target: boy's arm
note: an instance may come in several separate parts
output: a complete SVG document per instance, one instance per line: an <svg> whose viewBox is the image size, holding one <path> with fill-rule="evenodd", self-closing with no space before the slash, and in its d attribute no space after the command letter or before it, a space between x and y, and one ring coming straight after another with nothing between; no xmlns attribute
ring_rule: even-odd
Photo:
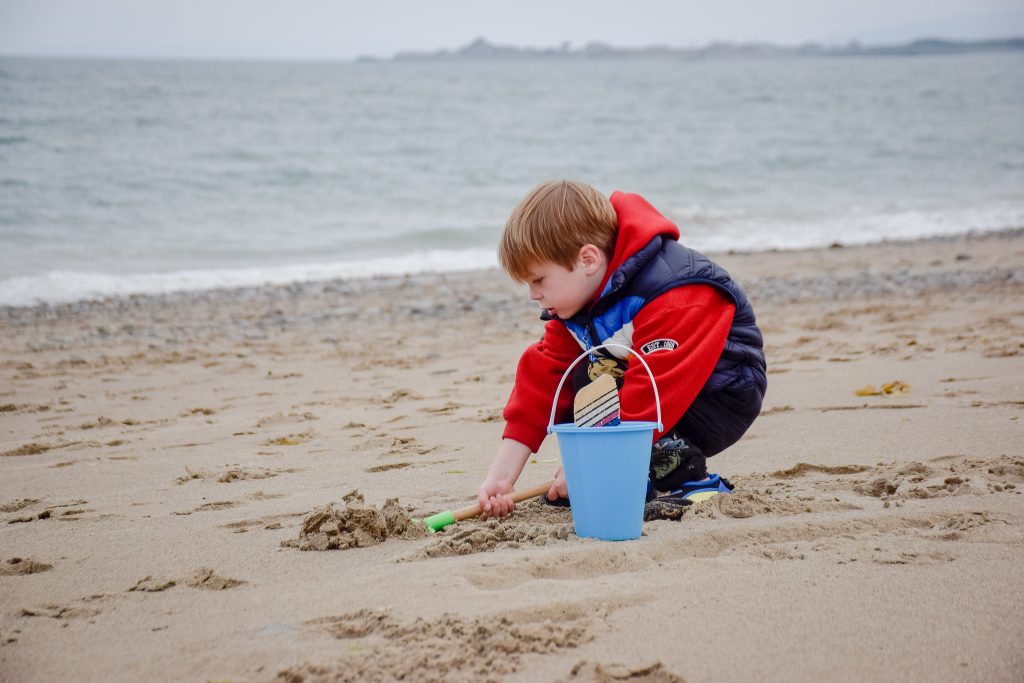
<svg viewBox="0 0 1024 683"><path fill-rule="evenodd" d="M641 309L634 319L633 345L634 353L642 353L656 379L661 399L663 425L667 431L676 424L689 407L710 376L723 351L736 307L718 290L709 285L698 284L675 288L654 299ZM642 364L631 357L620 396L622 420L656 421L656 413L650 381ZM656 432L654 439L660 438L665 432ZM650 345L647 352L643 352L645 345Z"/></svg>
<svg viewBox="0 0 1024 683"><path fill-rule="evenodd" d="M514 511L515 504L508 495L512 493L516 482L531 453L530 447L512 439L503 439L486 477L478 489L478 502L481 506L483 516L503 516Z"/></svg>
<svg viewBox="0 0 1024 683"><path fill-rule="evenodd" d="M543 337L524 351L517 368L515 383L504 413L506 424L501 444L485 479L478 489L477 499L483 510L483 516L503 516L513 511L515 505L509 496L531 453L537 451L545 436L554 392L563 372L580 352L580 347L559 321L548 321ZM571 392L564 391L565 396L559 397L557 414L568 411L572 401ZM559 489L555 485L556 495L564 495L564 478Z"/></svg>
<svg viewBox="0 0 1024 683"><path fill-rule="evenodd" d="M517 369L514 387L503 413L506 424L503 439L512 439L527 446L531 452L536 452L545 438L554 392L563 374L569 365L583 350L562 323L553 320L546 323L544 335L541 340L528 347L521 357ZM571 412L573 396L571 391L563 387L562 395L558 397L556 416L563 416Z"/></svg>

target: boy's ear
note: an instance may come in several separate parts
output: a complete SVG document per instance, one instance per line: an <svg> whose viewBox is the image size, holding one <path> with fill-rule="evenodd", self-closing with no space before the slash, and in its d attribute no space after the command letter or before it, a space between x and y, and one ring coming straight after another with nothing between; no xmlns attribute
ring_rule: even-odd
<svg viewBox="0 0 1024 683"><path fill-rule="evenodd" d="M604 263L607 259L603 251L595 245L591 244L586 244L580 248L579 257L579 262L587 274L591 274L597 271Z"/></svg>

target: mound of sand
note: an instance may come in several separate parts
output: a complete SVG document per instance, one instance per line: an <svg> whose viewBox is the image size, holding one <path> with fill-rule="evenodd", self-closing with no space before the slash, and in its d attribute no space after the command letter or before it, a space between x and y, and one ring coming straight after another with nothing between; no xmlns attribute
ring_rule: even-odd
<svg viewBox="0 0 1024 683"><path fill-rule="evenodd" d="M424 537L427 533L423 524L413 521L399 503L397 498L388 499L380 509L366 505L363 497L356 489L343 497L344 505L339 507L333 503L315 510L304 518L298 539L290 539L282 542L283 547L295 547L301 550L325 550L372 546L391 538L411 539Z"/></svg>
<svg viewBox="0 0 1024 683"><path fill-rule="evenodd" d="M40 562L30 558L14 557L0 564L0 576L27 575L47 571L52 569L52 565Z"/></svg>

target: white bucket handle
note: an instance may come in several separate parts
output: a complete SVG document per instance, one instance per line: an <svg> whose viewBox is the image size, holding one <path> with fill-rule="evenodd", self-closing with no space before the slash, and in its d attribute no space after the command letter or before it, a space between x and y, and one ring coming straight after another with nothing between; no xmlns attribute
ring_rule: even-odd
<svg viewBox="0 0 1024 683"><path fill-rule="evenodd" d="M621 344L613 343L606 343L589 348L574 360L569 366L562 377L555 392L550 415L547 433L552 433L557 409L557 401L566 380L573 369L582 359L599 349L613 347L621 348L633 355L641 362L646 370L652 384L657 412L657 421L658 431L663 431L662 415L658 388L652 372L646 361L629 347Z"/></svg>

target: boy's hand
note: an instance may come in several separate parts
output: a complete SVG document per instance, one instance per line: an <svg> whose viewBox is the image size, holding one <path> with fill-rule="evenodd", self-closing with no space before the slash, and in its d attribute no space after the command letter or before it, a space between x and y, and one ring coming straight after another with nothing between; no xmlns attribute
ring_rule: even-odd
<svg viewBox="0 0 1024 683"><path fill-rule="evenodd" d="M531 452L528 446L512 439L504 438L499 446L498 453L478 491L477 499L481 507L481 516L485 518L492 517L499 517L509 514L514 510L515 504L509 496L513 491L514 486Z"/></svg>
<svg viewBox="0 0 1024 683"><path fill-rule="evenodd" d="M563 469L560 467L556 472L553 483L546 495L549 500L554 501L560 498L567 498L568 494L565 476Z"/></svg>
<svg viewBox="0 0 1024 683"><path fill-rule="evenodd" d="M501 517L509 514L514 511L515 503L509 496L514 488L513 482L505 480L492 481L488 479L481 484L478 490L478 502L482 508L481 517L485 518L492 517Z"/></svg>

